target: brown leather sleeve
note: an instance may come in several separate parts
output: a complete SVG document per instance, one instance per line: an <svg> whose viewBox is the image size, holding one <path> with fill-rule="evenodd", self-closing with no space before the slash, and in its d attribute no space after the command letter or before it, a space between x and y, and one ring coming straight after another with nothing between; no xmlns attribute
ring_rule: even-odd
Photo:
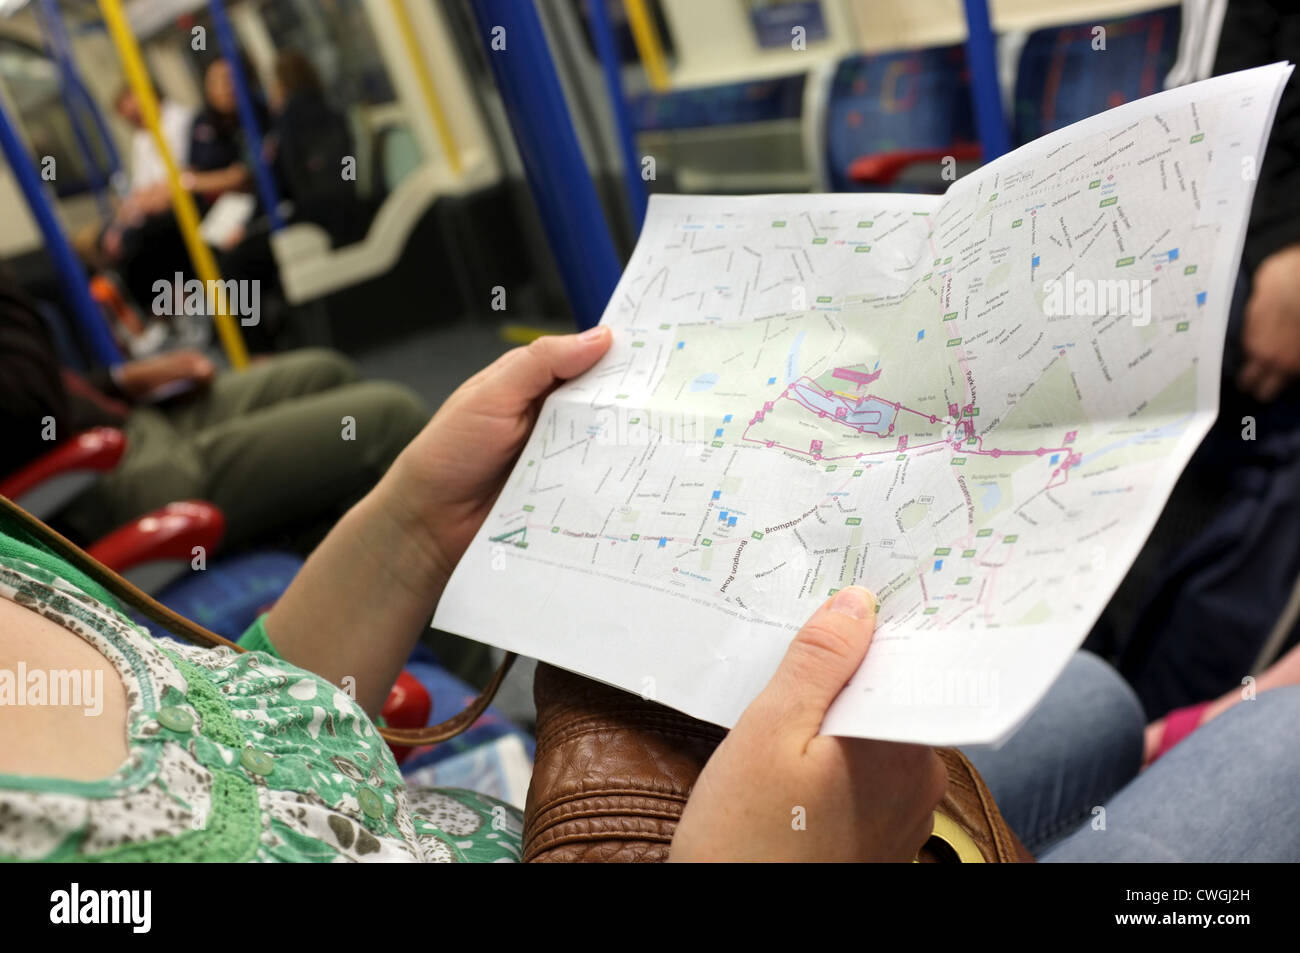
<svg viewBox="0 0 1300 953"><path fill-rule="evenodd" d="M538 666L534 688L538 730L536 759L525 810L523 859L527 862L665 862L675 827L698 774L724 735L724 730L606 685L544 664ZM939 749L949 774L948 790L940 807L967 832L987 862L1033 860L1004 822L986 786L964 756L954 749ZM919 859L941 862L950 858L948 851L928 845Z"/></svg>

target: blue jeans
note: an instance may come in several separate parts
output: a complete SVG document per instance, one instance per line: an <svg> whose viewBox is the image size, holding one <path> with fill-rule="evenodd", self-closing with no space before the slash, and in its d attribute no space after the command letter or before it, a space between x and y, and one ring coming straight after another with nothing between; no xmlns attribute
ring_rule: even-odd
<svg viewBox="0 0 1300 953"><path fill-rule="evenodd" d="M1277 689L1237 705L1198 730L1139 775L1145 718L1134 693L1115 671L1095 656L1081 651L1074 657L1039 707L1000 749L972 748L964 752L983 776L1009 825L1038 859L1045 862L1300 861L1300 746L1294 742L1300 721L1300 686Z"/></svg>

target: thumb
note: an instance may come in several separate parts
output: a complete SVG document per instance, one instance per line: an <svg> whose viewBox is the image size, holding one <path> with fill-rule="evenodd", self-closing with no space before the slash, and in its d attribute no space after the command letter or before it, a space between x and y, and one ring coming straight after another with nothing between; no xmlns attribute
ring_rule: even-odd
<svg viewBox="0 0 1300 953"><path fill-rule="evenodd" d="M863 587L853 586L841 590L814 614L791 642L781 663L766 687L751 707L759 718L779 726L784 734L795 734L804 745L819 733L827 710L861 664L874 635L877 601L873 593Z"/></svg>
<svg viewBox="0 0 1300 953"><path fill-rule="evenodd" d="M504 355L487 370L490 393L505 404L501 409L509 413L516 413L547 393L558 382L578 376L593 366L608 349L612 339L608 326L599 325L580 334L548 335L537 338L525 347L516 348Z"/></svg>

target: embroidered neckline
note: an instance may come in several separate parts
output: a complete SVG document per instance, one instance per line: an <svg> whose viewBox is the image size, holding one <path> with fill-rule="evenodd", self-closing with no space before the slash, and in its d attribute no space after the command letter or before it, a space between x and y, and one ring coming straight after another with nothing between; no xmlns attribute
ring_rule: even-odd
<svg viewBox="0 0 1300 953"><path fill-rule="evenodd" d="M159 751L160 734L152 737L141 733L141 727L152 721L159 702L157 689L147 665L125 631L132 623L97 603L49 571L25 561L0 557L0 597L30 609L23 597L57 613L58 619L50 618L94 648L117 673L129 699L123 728L128 748L126 759L108 776L92 781L47 776L0 773L0 789L20 790L91 797L112 797L145 786L156 774ZM70 617L85 626L81 632L65 623Z"/></svg>

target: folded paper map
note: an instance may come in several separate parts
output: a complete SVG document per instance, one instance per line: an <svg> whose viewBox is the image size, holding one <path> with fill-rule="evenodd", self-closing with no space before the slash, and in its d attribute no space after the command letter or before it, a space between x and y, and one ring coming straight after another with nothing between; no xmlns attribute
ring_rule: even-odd
<svg viewBox="0 0 1300 953"><path fill-rule="evenodd" d="M1039 139L952 183L945 195L831 194L740 197L655 196L634 254L602 318L613 330L613 347L594 369L552 394L501 496L441 598L435 626L581 672L713 722L729 726L768 680L794 633L829 595L848 585L868 586L880 599L877 633L866 660L828 713L827 733L937 744L996 742L1024 720L1078 647L1135 559L1183 468L1215 419L1225 327L1258 168L1290 65L1279 64L1207 80L1116 108Z"/></svg>

